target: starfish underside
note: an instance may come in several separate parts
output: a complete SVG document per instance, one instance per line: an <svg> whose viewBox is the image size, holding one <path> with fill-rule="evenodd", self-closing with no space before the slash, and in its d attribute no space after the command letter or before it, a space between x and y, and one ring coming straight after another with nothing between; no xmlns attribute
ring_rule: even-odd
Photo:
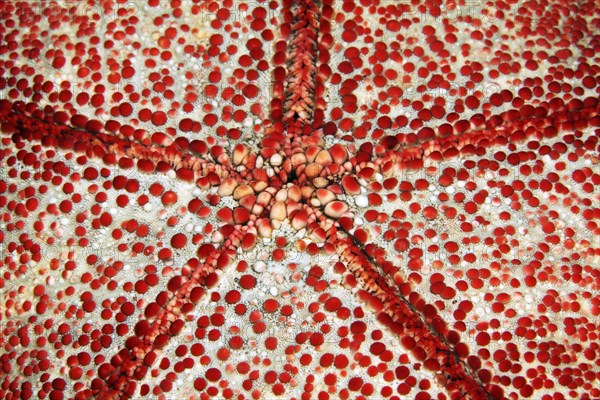
<svg viewBox="0 0 600 400"><path fill-rule="evenodd" d="M599 399L600 232L599 101L600 8L594 3L543 2L291 1L60 1L0 3L0 398L92 398L441 399Z"/></svg>

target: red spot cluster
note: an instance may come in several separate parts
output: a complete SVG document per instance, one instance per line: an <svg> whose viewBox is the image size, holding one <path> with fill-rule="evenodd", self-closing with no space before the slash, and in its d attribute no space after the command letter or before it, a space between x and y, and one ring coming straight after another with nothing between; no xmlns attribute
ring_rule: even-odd
<svg viewBox="0 0 600 400"><path fill-rule="evenodd" d="M596 292L599 224L599 69L594 58L599 46L591 23L599 8L592 5L566 6L560 2L520 5L491 2L475 17L460 4L309 1L303 2L169 1L147 0L143 5L121 2L69 7L59 4L5 3L1 12L3 42L0 46L0 220L0 258L2 398L181 397L188 388L199 398L436 398L596 398L599 298ZM177 380L193 377L193 386L183 389Z"/></svg>

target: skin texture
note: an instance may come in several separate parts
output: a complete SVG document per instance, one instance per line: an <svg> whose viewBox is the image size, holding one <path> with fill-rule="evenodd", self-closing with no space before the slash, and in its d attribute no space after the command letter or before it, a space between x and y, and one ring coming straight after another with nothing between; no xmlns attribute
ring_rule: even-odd
<svg viewBox="0 0 600 400"><path fill-rule="evenodd" d="M163 3L152 1L74 5L1 2L0 85L1 158L0 373L1 398L374 398L460 399L531 398L598 398L598 236L599 134L597 5L560 3L416 4L322 1Z"/></svg>

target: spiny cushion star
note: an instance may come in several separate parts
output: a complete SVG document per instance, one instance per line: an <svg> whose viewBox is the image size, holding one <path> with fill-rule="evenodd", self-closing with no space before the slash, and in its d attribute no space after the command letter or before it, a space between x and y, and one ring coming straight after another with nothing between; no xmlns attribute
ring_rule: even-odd
<svg viewBox="0 0 600 400"><path fill-rule="evenodd" d="M422 399L599 399L600 232L599 101L600 8L597 2L539 1L229 0L94 0L0 2L0 398L7 399Z"/></svg>

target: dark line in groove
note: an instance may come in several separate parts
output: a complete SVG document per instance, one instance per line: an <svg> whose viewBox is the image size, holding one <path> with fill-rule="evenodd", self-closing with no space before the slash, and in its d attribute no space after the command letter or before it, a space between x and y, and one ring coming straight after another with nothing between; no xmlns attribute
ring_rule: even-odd
<svg viewBox="0 0 600 400"><path fill-rule="evenodd" d="M398 144L393 148L388 150L394 153L401 154L403 150L419 149L423 152L422 146L426 144L437 143L444 145L450 143L456 143L461 140L483 134L487 132L498 132L498 137L503 137L507 138L516 131L521 130L526 123L534 124L538 122L548 120L549 126L554 124L556 120L565 117L565 119L561 119L558 123L575 122L584 118L573 118L586 113L600 112L600 104L578 108L553 110L542 107L548 112L545 116L531 116L521 117L506 121L496 126L481 126L470 128L463 132L459 133L454 133L448 136L436 136L429 139L422 140L418 140L412 143L407 143L403 142ZM486 121L497 116L501 117L507 114L510 110L487 117ZM395 135L408 133L400 132L400 128L393 129L388 130ZM534 136L525 134L525 139ZM430 127L436 130L440 126ZM515 129L514 124L521 124Z"/></svg>
<svg viewBox="0 0 600 400"><path fill-rule="evenodd" d="M302 23L298 30L294 28L287 40L291 44L286 51L286 67L287 73L284 90L283 119L286 128L290 128L290 125L295 125L299 129L313 120L316 102L316 92L315 88L317 75L319 24L314 24L314 20L321 20L321 4L319 0L308 0L304 2L292 3L294 18L291 24L293 29L298 23ZM307 114L304 118L297 110L292 110L300 105ZM300 94L307 88L311 93L308 99ZM304 46L299 47L296 41L300 41ZM296 82L297 86L292 88Z"/></svg>
<svg viewBox="0 0 600 400"><path fill-rule="evenodd" d="M383 271L380 265L367 253L362 244L356 237L342 227L341 225L337 224L340 230L348 236L366 259L376 268L379 275L386 280L388 285L393 288L397 297L404 302L411 311L418 316L420 321L429 331L432 335L439 339L442 343L448 347L450 353L454 358L457 364L461 365L470 378L477 383L486 396L488 400L494 400L488 392L479 378L474 372L460 357L456 352L454 348L448 341L445 336L441 335L431 324L426 321L419 310L409 301L404 297L395 284L389 282L388 274L382 273Z"/></svg>
<svg viewBox="0 0 600 400"><path fill-rule="evenodd" d="M57 127L61 130L55 134L46 134L41 136L39 140L35 138L32 139L21 136L21 139L25 141L40 141L45 137L51 137L56 139L58 136L63 137L70 134L76 137L77 133L88 135L93 139L101 143L104 148L105 153L134 159L151 159L147 154L143 157L131 156L127 155L127 151L130 150L136 151L135 146L156 156L156 158L161 158L176 171L176 166L166 159L164 152L167 149L176 149L182 159L195 159L199 160L205 164L212 164L220 166L230 177L241 178L238 172L229 165L223 164L216 159L208 152L203 155L197 155L188 149L186 150L177 147L175 143L168 145L163 145L155 143L147 145L135 140L119 135L106 132L98 132L83 128L72 126L64 123L53 121L49 121L33 114L15 110L4 110L0 107L0 116L7 116L11 114L17 115L27 119L32 120L44 125ZM15 124L14 128L20 133L24 129L29 129L19 120L20 124ZM120 146L120 151L110 151L109 146ZM95 154L89 157L86 153L86 157L95 158L100 160L102 159ZM64 150L80 153L73 148L67 149L58 148ZM38 109L46 116L51 117L53 116ZM2 132L1 134L7 136L15 133L10 134ZM7 122L11 122L3 119L0 123ZM6 100L8 104L16 104ZM135 165L130 169L137 169Z"/></svg>
<svg viewBox="0 0 600 400"><path fill-rule="evenodd" d="M184 314L181 310L177 314L173 311L166 310L172 300L178 297L179 292L186 285L191 285L192 280L195 272L208 270L206 260L194 268L190 268L189 274L185 279L189 279L173 292L168 289L168 282L173 278L177 276L185 277L181 273L168 279L159 294L164 291L169 295L164 306L159 306L160 310L153 319L147 318L143 312L141 317L137 320L131 333L128 335L126 340L133 337L137 337L143 342L141 344L148 350L143 350L144 356L155 351L158 353L154 364L155 366L159 356L162 352L162 348L157 348L154 340L145 344L142 340L148 340L145 335L138 337L136 333L135 328L140 321L151 321L148 326L153 327L158 325L159 329L164 320L158 320L162 313L175 316L177 320L183 320L186 325L190 323L194 320L187 320L186 316L194 310ZM109 379L116 374L119 375L111 381L113 382L105 382L106 386L101 387L97 393L92 394L90 398L99 399L104 399L106 395L112 395L111 391L118 391L120 397L133 398L124 394L121 389L114 387L120 383L121 378L125 379L125 388L130 383L134 383L137 388L138 383L144 379L151 370L151 366L147 366L147 369L143 377L139 378L135 376L135 372L139 366L144 365L144 358L138 359L134 352L136 349L140 350L140 343L136 348L130 349L125 346L118 349L111 358L106 360L105 363L111 363L112 357L119 356L122 350L126 350L130 358L122 361L140 362L140 365L130 374L122 369L122 364L114 366L115 370L110 374ZM204 289L202 298L206 297L209 290L205 284L205 279L211 272L202 277L202 281L194 282L193 288L200 287ZM222 254L227 254L227 248L220 249L215 248L213 253ZM171 334L167 329L170 340L183 334L182 332L175 334ZM170 327L174 321L169 321L168 326ZM148 304L157 302L151 300ZM214 271L219 270L215 266ZM200 343L201 340L194 337ZM148 333L152 330L149 328Z"/></svg>

